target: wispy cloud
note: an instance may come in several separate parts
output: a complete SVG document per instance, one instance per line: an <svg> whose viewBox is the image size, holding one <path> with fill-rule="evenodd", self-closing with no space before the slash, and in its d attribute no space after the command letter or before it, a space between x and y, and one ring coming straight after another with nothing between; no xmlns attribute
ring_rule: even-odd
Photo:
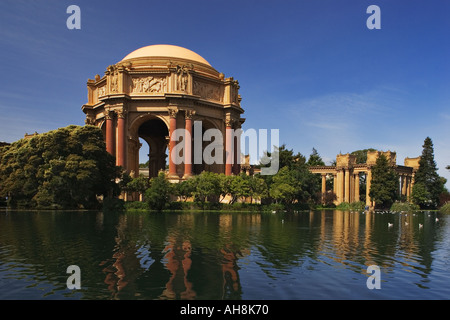
<svg viewBox="0 0 450 320"><path fill-rule="evenodd" d="M301 100L291 104L289 109L293 116L304 126L312 128L317 128L325 131L329 134L331 139L334 137L341 139L344 137L352 137L355 139L364 139L369 133L366 129L374 124L374 119L379 122L393 111L394 105L399 103L398 99L392 91L387 89L380 89L361 93L355 92L338 92Z"/></svg>

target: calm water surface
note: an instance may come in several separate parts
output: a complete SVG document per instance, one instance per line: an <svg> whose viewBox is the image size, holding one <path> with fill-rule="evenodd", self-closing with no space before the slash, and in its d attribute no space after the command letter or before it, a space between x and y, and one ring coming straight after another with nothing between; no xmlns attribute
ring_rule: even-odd
<svg viewBox="0 0 450 320"><path fill-rule="evenodd" d="M450 299L450 217L433 212L407 213L370 213L335 211L321 211L293 213L162 213L32 212L0 211L0 299L256 299ZM69 290L65 284L69 276L66 272L68 265L78 265L81 270L81 290ZM381 289L369 290L366 284L370 275L366 272L369 265L379 265L381 272Z"/></svg>

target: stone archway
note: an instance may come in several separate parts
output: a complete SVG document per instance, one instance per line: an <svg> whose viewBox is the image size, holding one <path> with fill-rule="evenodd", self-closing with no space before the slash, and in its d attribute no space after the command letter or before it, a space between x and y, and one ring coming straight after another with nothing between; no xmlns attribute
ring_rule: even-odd
<svg viewBox="0 0 450 320"><path fill-rule="evenodd" d="M157 176L160 170L165 170L167 159L166 161L167 137L169 136L169 132L167 127L165 123L161 120L157 118L152 118L140 125L137 131L138 137L143 139L147 143L149 147L148 162L148 176L151 178ZM139 159L139 163L146 162L144 159ZM139 150L136 150L137 152L139 153ZM137 157L139 157L138 153Z"/></svg>

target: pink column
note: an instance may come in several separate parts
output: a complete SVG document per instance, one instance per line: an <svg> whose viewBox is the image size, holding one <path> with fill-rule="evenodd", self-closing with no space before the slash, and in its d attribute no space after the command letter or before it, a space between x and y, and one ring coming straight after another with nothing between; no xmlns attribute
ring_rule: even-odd
<svg viewBox="0 0 450 320"><path fill-rule="evenodd" d="M169 139L170 137L169 146L169 175L172 176L176 176L177 172L176 171L176 164L173 162L171 153L173 149L174 149L176 145L176 141L172 141L172 135L173 133L176 129L176 120L177 110L169 110L170 119L169 122Z"/></svg>
<svg viewBox="0 0 450 320"><path fill-rule="evenodd" d="M186 133L185 138L185 157L184 162L185 160L185 166L184 173L185 177L188 177L192 175L192 117L194 113L194 111L190 110L186 110L185 117L185 129Z"/></svg>
<svg viewBox="0 0 450 320"><path fill-rule="evenodd" d="M120 167L125 168L125 141L124 143L125 137L125 121L124 116L125 118L124 111L122 110L118 112L118 124L117 122L118 130L118 139L117 162L117 166L122 166Z"/></svg>
<svg viewBox="0 0 450 320"><path fill-rule="evenodd" d="M235 134L234 143L235 148L234 151L234 159L233 170L235 175L239 175L240 173L241 168L240 163L241 159L240 158L240 150L241 148L240 141L240 123L237 127Z"/></svg>
<svg viewBox="0 0 450 320"><path fill-rule="evenodd" d="M225 171L225 175L228 176L232 175L233 157L233 148L232 143L233 145L232 125L232 121L230 120L226 120L226 140L225 142L226 146L226 150Z"/></svg>
<svg viewBox="0 0 450 320"><path fill-rule="evenodd" d="M113 118L112 120L113 113L110 111L106 111L105 115L106 123L106 150L112 155L114 155L114 137Z"/></svg>

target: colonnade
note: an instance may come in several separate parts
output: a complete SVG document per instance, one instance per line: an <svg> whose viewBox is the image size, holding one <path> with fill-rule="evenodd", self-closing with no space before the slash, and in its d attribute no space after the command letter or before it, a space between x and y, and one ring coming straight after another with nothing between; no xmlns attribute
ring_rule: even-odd
<svg viewBox="0 0 450 320"><path fill-rule="evenodd" d="M372 174L371 168L369 167L365 169L352 170L351 168L338 168L334 170L326 169L319 173L320 169L313 169L312 172L321 174L321 188L322 200L323 204L327 193L326 182L329 177L332 177L333 181L333 190L332 190L336 197L335 204L339 204L343 202L351 203L360 201L360 175L364 173L366 184L366 205L372 208L373 204L369 195L371 186ZM413 173L401 172L399 174L399 195L404 196L409 202L413 184Z"/></svg>
<svg viewBox="0 0 450 320"><path fill-rule="evenodd" d="M318 166L310 167L310 172L317 174L321 174L322 180L321 192L322 194L322 203L325 203L327 192L326 184L328 176L333 178L333 189L332 191L335 196L334 203L337 205L343 202L351 203L360 201L360 176L365 174L366 192L365 198L366 200L366 206L373 207L374 205L369 196L371 188L372 174L372 168L376 163L377 158L381 155L384 155L391 165L396 171L399 177L398 191L400 196L404 197L408 201L410 201L414 178L415 173L419 167L419 163L420 157L414 158L405 158L405 165L396 165L396 153L389 151L385 152L381 151L368 151L367 156L366 163L357 163L355 154L340 154L336 156L336 166Z"/></svg>
<svg viewBox="0 0 450 320"><path fill-rule="evenodd" d="M183 149L183 178L189 178L193 173L193 150L194 146L193 125L193 118L196 113L195 110L181 110L174 108L168 108L169 135L167 139L169 151L169 178L176 178L181 175L177 171L177 165L172 157L172 151L179 142L172 138L176 129L181 129L177 126L178 114L184 115L184 125L185 133ZM127 114L124 109L116 109L112 110L105 110L105 139L107 152L116 157L116 165L126 168L127 151L126 140L126 118ZM225 161L224 172L226 175L239 174L241 169L240 166L240 136L234 134L234 130L240 128L241 123L237 120L232 120L228 118L224 121L225 133L224 131L225 139L224 157ZM202 162L203 160L203 145L200 149L195 148L196 152L202 152ZM199 141L203 144L203 136Z"/></svg>

